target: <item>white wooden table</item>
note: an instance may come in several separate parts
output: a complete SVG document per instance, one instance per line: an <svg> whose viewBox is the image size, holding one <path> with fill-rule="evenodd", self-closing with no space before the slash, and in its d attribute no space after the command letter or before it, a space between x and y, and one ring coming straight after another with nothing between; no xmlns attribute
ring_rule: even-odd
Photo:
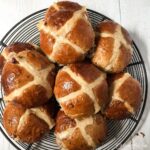
<svg viewBox="0 0 150 150"><path fill-rule="evenodd" d="M130 33L135 42L140 50L141 54L144 59L146 66L148 77L150 76L150 0L73 0L80 3L84 5L88 8L92 9L101 13L111 18L117 22L123 25ZM4 36L7 31L15 24L23 18L32 13L39 10L47 7L55 1L53 0L0 0L0 40ZM122 146L121 150L150 150L150 92L148 89L148 96L147 101L146 108L143 115L139 125L135 133L139 133L135 135ZM0 132L0 150L15 150L15 148L10 144ZM143 132L144 134L146 136L143 136ZM148 85L149 83L150 81L148 81Z"/></svg>

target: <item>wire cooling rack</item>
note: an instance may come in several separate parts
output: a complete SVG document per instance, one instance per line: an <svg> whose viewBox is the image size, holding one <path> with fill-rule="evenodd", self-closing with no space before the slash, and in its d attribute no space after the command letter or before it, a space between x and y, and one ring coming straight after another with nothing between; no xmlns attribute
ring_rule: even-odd
<svg viewBox="0 0 150 150"><path fill-rule="evenodd" d="M133 42L132 46L134 50L133 54L132 61L127 67L125 71L129 72L132 76L138 80L141 84L143 92L143 97L141 106L138 112L133 116L128 119L127 119L120 121L108 121L108 133L107 137L105 141L97 150L112 150L117 149L129 139L129 138L135 130L140 120L144 110L146 102L148 85L147 76L145 67L144 62L138 49L135 43ZM9 30L0 42L0 52L2 52L5 47L10 44L17 41L22 42L31 42L35 44L39 44L39 33L36 26L39 21L39 20L43 19L46 9L43 9L32 14L23 19L19 22L13 27ZM57 146L55 141L55 137L53 133L53 130L48 134L43 137L41 141L38 142L33 144L28 144L16 141L9 137L4 128L2 123L3 111L5 107L5 105L3 99L3 93L1 85L0 84L0 88L2 96L0 99L0 128L3 134L12 145L18 149L27 150L59 150L58 146ZM88 9L88 13L94 28L98 22L105 20L110 20L109 18L99 13L92 10Z"/></svg>

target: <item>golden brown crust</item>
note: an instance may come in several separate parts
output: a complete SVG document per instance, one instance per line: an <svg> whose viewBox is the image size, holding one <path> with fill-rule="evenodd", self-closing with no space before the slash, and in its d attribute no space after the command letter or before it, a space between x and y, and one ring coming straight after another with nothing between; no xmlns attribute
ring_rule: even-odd
<svg viewBox="0 0 150 150"><path fill-rule="evenodd" d="M43 21L39 22L38 27L40 31L40 44L42 49L51 61L56 62L60 64L68 64L80 61L84 59L85 55L90 48L94 45L94 36L95 38L94 32L88 18L87 13L85 8L80 6L79 4L72 2L62 1L64 2L58 2L53 4L47 11L45 17Z"/></svg>
<svg viewBox="0 0 150 150"><path fill-rule="evenodd" d="M79 4L72 2L65 1L61 2L57 2L57 6L59 10L59 12L56 8L52 6L47 10L44 20L45 20L46 25L52 26L53 28L58 29L63 26L66 22L68 20L72 17L73 13L78 10L82 8L81 7Z"/></svg>
<svg viewBox="0 0 150 150"><path fill-rule="evenodd" d="M27 71L24 68L12 63L8 63L10 62L6 63L3 69L2 76L2 83L4 90L5 95L8 95L16 89L21 87L22 86L23 86L29 82L33 80L33 76Z"/></svg>
<svg viewBox="0 0 150 150"><path fill-rule="evenodd" d="M55 42L55 40L52 36L45 33L46 32L41 31L40 34L40 46L42 50L43 50L45 54L50 55L52 52L53 46Z"/></svg>
<svg viewBox="0 0 150 150"><path fill-rule="evenodd" d="M103 68L107 66L109 62L109 60L110 60L113 53L113 51L114 39L110 37L105 38L101 37L98 42L97 48L98 50L96 51L92 60L95 65L99 66L99 64L101 64L101 68ZM102 47L104 48L101 48Z"/></svg>
<svg viewBox="0 0 150 150"><path fill-rule="evenodd" d="M101 72L93 65L92 64L83 62L84 63L77 63L69 65L70 69L78 76L79 74L86 82L90 83L92 82L101 75Z"/></svg>
<svg viewBox="0 0 150 150"><path fill-rule="evenodd" d="M71 45L63 43L62 42L59 46L59 47L55 53L54 58L56 61L57 62L60 64L69 64L73 62L77 62L83 60L84 56L79 53L80 52L75 51L73 47Z"/></svg>
<svg viewBox="0 0 150 150"><path fill-rule="evenodd" d="M106 136L107 130L107 126L105 121L101 115L101 114L98 113L98 114L84 118L76 119L74 120L68 117L63 111L59 111L59 112L56 119L56 125L55 132L57 144L62 148L72 150L90 150L94 149L98 146L99 146Z"/></svg>
<svg viewBox="0 0 150 150"><path fill-rule="evenodd" d="M66 9L72 11L76 11L80 9L81 9L81 7L78 3L67 1L60 1L57 3L59 8L62 9Z"/></svg>
<svg viewBox="0 0 150 150"><path fill-rule="evenodd" d="M126 73L120 73L118 74L112 75L109 80L110 90L110 96L111 100L109 106L106 108L105 113L106 116L111 119L124 119L128 117L137 112L140 106L142 97L142 92L141 87L138 81L136 80L130 75Z"/></svg>
<svg viewBox="0 0 150 150"><path fill-rule="evenodd" d="M64 10L61 10L57 11L55 13L51 14L46 14L49 16L45 18L46 23L50 26L51 26L56 29L58 30L59 29L64 25L67 21L68 20L72 17L73 13L72 11Z"/></svg>
<svg viewBox="0 0 150 150"><path fill-rule="evenodd" d="M26 107L35 107L45 103L52 96L54 83L55 73L55 67L45 56L34 50L32 50L32 46L31 44L31 49L27 49L25 48L30 48L30 43L28 47L28 43L24 43L24 45L21 44L23 43L19 43L15 44L15 42L13 46L11 44L11 49L10 53L6 53L6 50L10 48L9 47L5 49L3 54L6 60L6 62L3 69L2 76L2 85L4 89L4 96L5 94L4 100L7 101L15 101L25 106ZM23 49L25 50L21 50L21 48ZM14 47L14 52L13 50Z"/></svg>
<svg viewBox="0 0 150 150"><path fill-rule="evenodd" d="M119 120L124 119L130 116L131 114L126 107L125 108L124 102L118 101L120 100L114 100L116 101L112 102L111 103L108 107L105 112L106 117L110 119L118 119Z"/></svg>
<svg viewBox="0 0 150 150"><path fill-rule="evenodd" d="M122 85L118 90L117 92L119 92L122 99L126 100L126 102L128 102L131 106L132 107L133 107L135 112L137 111L141 103L142 94L141 93L141 87L138 81L134 79L131 77L129 77Z"/></svg>
<svg viewBox="0 0 150 150"><path fill-rule="evenodd" d="M106 81L104 80L102 83L97 86L93 88L93 91L95 95L97 98L97 100L102 109L101 111L103 112L105 108L106 108L110 101L110 99L108 95L109 94L105 94L108 93L108 86Z"/></svg>
<svg viewBox="0 0 150 150"><path fill-rule="evenodd" d="M26 50L27 51L23 51L18 54L18 57L21 59L25 59L25 61L29 63L32 67L38 70L40 70L44 69L50 65L51 65L51 62L44 56L38 52L34 51Z"/></svg>
<svg viewBox="0 0 150 150"><path fill-rule="evenodd" d="M83 93L84 94L79 95L74 98L73 98L68 101L63 103L62 101L61 106L62 107L66 114L72 118L80 117L85 116L87 116L91 114L94 114L94 110L95 111L93 102L89 96L87 94Z"/></svg>
<svg viewBox="0 0 150 150"><path fill-rule="evenodd" d="M9 103L6 107L4 111L3 118L3 123L4 127L10 136L15 138L17 135L17 127L19 123L20 117L24 114L25 110L26 109L19 104L15 103Z"/></svg>
<svg viewBox="0 0 150 150"><path fill-rule="evenodd" d="M16 102L21 104L26 107L30 108L31 107L36 107L41 105L47 102L50 99L47 96L47 92L44 87L43 87L40 85L33 85L23 91L23 93L16 97L15 96L13 100L12 98L12 101L16 101Z"/></svg>
<svg viewBox="0 0 150 150"><path fill-rule="evenodd" d="M96 144L96 145L100 145L104 140L106 136L107 132L107 127L106 123L104 119L101 115L97 114L94 116L95 118L93 125L88 125L85 130L86 130L87 133L91 136L93 140ZM94 131L93 129L94 127Z"/></svg>
<svg viewBox="0 0 150 150"><path fill-rule="evenodd" d="M108 103L109 102L108 93L108 88L106 80L106 74L98 70L95 66L89 63L84 62L82 63L71 64L62 68L58 73L56 77L56 80L54 90L55 97L65 113L72 118L74 118L86 116L99 112L100 110L103 111Z"/></svg>
<svg viewBox="0 0 150 150"><path fill-rule="evenodd" d="M28 49L29 50L35 50L35 47L32 45L28 43L17 42L12 44L11 44L5 48L5 50L7 53L16 52L14 53L19 53L20 52Z"/></svg>
<svg viewBox="0 0 150 150"><path fill-rule="evenodd" d="M52 103L40 106L40 107L30 109L26 109L26 108L19 104L14 102L9 102L11 103L8 103L4 111L3 119L3 123L6 130L10 136L23 142L32 143L37 141L41 139L42 136L46 133L52 128L54 124L53 115L49 109L53 109L50 104L52 104Z"/></svg>
<svg viewBox="0 0 150 150"><path fill-rule="evenodd" d="M48 74L47 78L47 82L51 85L52 89L54 89L55 79L56 73L56 69L54 67Z"/></svg>
<svg viewBox="0 0 150 150"><path fill-rule="evenodd" d="M61 132L67 129L67 128L71 128L76 126L76 124L74 120L70 118L66 115L65 114L62 110L60 110L57 115L55 131L57 134L57 132Z"/></svg>
<svg viewBox="0 0 150 150"><path fill-rule="evenodd" d="M79 19L76 24L74 28L73 27L72 31L67 34L67 38L74 43L80 47L84 50L84 49L87 50L90 48L88 47L92 47L94 42L94 34L93 30L92 30L90 25L88 24L87 23L84 19Z"/></svg>
<svg viewBox="0 0 150 150"><path fill-rule="evenodd" d="M67 73L63 71L59 71L59 72L56 77L56 80L55 85L56 85L54 89L55 94L56 92L57 98L65 96L80 89L81 88L79 84L74 81Z"/></svg>
<svg viewBox="0 0 150 150"><path fill-rule="evenodd" d="M1 75L3 67L4 67L5 61L4 57L1 55L0 56L0 75Z"/></svg>
<svg viewBox="0 0 150 150"><path fill-rule="evenodd" d="M132 41L129 35L129 34L123 27L116 23L112 21L104 21L99 24L98 23L97 32L99 34L99 38L96 50L93 55L92 61L95 65L108 72L113 73L118 73L122 71L128 65L131 60L132 54Z"/></svg>
<svg viewBox="0 0 150 150"><path fill-rule="evenodd" d="M97 25L97 31L101 33L102 32L114 33L117 26L117 23L116 23L112 21L104 21L100 23Z"/></svg>
<svg viewBox="0 0 150 150"><path fill-rule="evenodd" d="M124 46L123 43L120 47L121 52L116 60L116 62L114 64L112 68L112 72L121 72L122 71L122 67L123 69L125 65L126 67L129 63L132 57L133 56L129 53L129 49L127 52L127 50Z"/></svg>
<svg viewBox="0 0 150 150"><path fill-rule="evenodd" d="M56 8L55 8L52 6L50 6L47 10L44 18L44 22L47 27L48 22L47 24L47 22L49 18L49 16L55 14L57 12Z"/></svg>
<svg viewBox="0 0 150 150"><path fill-rule="evenodd" d="M41 119L37 117L33 114L29 114L27 118L24 123L19 129L17 133L19 139L25 142L30 143L36 142L36 141L40 140L40 139L43 135L45 133L49 131L49 128L47 124Z"/></svg>
<svg viewBox="0 0 150 150"><path fill-rule="evenodd" d="M82 136L80 131L77 127L73 133L70 138L62 140L66 147L70 150L90 150L93 148L90 146L88 146L86 142Z"/></svg>

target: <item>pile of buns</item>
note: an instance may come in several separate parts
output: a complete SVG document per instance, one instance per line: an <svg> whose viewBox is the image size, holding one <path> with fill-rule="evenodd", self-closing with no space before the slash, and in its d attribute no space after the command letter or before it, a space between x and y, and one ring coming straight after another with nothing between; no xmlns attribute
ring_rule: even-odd
<svg viewBox="0 0 150 150"><path fill-rule="evenodd" d="M114 119L116 120L125 119L136 113L139 109L142 97L142 90L139 82L128 73L123 72L126 66L130 63L132 56L132 41L127 31L120 25L112 21L108 21L99 22L96 29L93 29L85 7L73 2L66 1L62 1L56 3L49 7L43 20L37 24L40 34L40 48L34 44L17 42L9 45L3 51L0 58L1 76L1 81L4 92L4 100L6 104L3 116L3 124L8 134L15 139L28 143L32 143L40 140L42 136L55 126L55 131L56 141L61 149L70 150L88 150L95 149L100 145L107 135L107 128L106 119ZM58 103L60 107L60 111L56 111Z"/></svg>

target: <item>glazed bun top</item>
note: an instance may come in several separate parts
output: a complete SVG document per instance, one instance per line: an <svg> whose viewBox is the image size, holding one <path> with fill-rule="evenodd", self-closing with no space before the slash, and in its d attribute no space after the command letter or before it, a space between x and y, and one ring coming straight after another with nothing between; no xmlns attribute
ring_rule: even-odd
<svg viewBox="0 0 150 150"><path fill-rule="evenodd" d="M132 43L132 41L129 35L129 34L122 26L115 22L106 20L102 22L97 25L97 33L99 37L97 47L92 59L93 63L102 69L108 72L113 73L117 73L123 71L124 68L130 63L132 56L132 52L133 50L131 45Z"/></svg>
<svg viewBox="0 0 150 150"><path fill-rule="evenodd" d="M63 2L58 2L54 4L47 10L44 20L39 22L38 27L40 31L40 41L41 47L44 52L49 58L51 60L60 64L66 64L75 62L83 59L86 52L93 46L94 42L94 32L88 18L87 12L85 7L83 7L76 3L67 1L61 1Z"/></svg>
<svg viewBox="0 0 150 150"><path fill-rule="evenodd" d="M53 128L55 124L53 116L51 111L49 110L52 109L50 104L42 105L43 106L28 109L17 103L11 102L7 104L5 109L4 111L3 120L3 124L5 128L9 135L17 140L21 140L28 143L32 143L35 142L40 139L43 134Z"/></svg>
<svg viewBox="0 0 150 150"><path fill-rule="evenodd" d="M106 79L106 74L101 71L94 66L93 64L85 62L81 63L71 64L63 67L57 74L54 89L54 93L58 102L62 108L62 109L66 114L72 118L73 118L90 115L98 112L101 110L102 112L104 108L105 108L109 101L108 96L108 89Z"/></svg>
<svg viewBox="0 0 150 150"><path fill-rule="evenodd" d="M70 18L72 18L74 12L79 11L77 10L82 10L83 7L81 6L77 3L66 1L61 1L63 2L59 2L55 3L48 9L44 19L45 19L45 23L46 23L54 29L57 30L61 28ZM85 11L85 8L84 9Z"/></svg>
<svg viewBox="0 0 150 150"><path fill-rule="evenodd" d="M110 89L110 103L106 109L105 114L108 118L115 119L124 119L136 113L140 107L141 102L142 98L142 89L140 83L135 79L128 73L121 73L112 75L108 78Z"/></svg>
<svg viewBox="0 0 150 150"><path fill-rule="evenodd" d="M1 55L0 56L0 73L1 73L3 68L6 61L7 60L8 62L8 57L10 53L18 53L25 50L36 50L37 48L37 46L30 43L16 42L17 43L13 43L9 45L3 50Z"/></svg>
<svg viewBox="0 0 150 150"><path fill-rule="evenodd" d="M53 92L54 76L53 72L55 66L44 56L35 50L34 46L31 45L26 43L17 43L9 46L5 48L2 54L5 59L6 62L3 68L2 75L2 83L4 90L5 97L3 98L7 101L11 101L14 100L20 102L24 105L28 107L31 107L41 105L51 97Z"/></svg>
<svg viewBox="0 0 150 150"><path fill-rule="evenodd" d="M30 43L16 42L17 43L13 43L9 45L8 45L2 53L3 56L4 54L4 57L8 56L9 53L13 52L18 53L25 50L35 50L38 48L36 46Z"/></svg>
<svg viewBox="0 0 150 150"><path fill-rule="evenodd" d="M59 111L57 115L56 122L55 133L56 137L56 141L60 146L63 149L76 150L74 149L81 150L90 150L94 149L99 145L100 145L106 136L107 130L107 126L105 120L101 115L100 113L80 119L72 119L67 116L63 111Z"/></svg>

